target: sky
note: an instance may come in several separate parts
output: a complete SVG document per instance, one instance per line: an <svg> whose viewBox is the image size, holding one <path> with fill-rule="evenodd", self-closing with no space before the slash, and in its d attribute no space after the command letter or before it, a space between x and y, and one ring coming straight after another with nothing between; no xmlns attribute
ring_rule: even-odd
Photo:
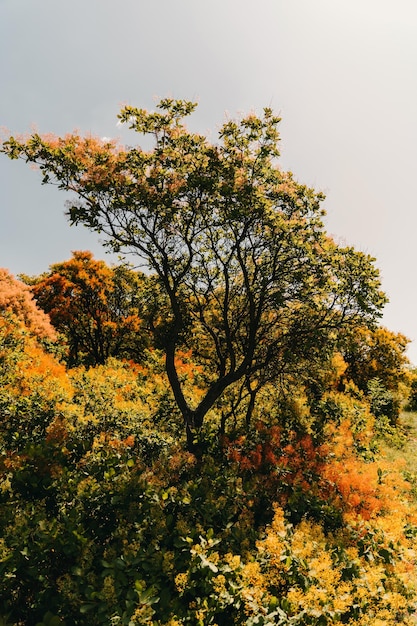
<svg viewBox="0 0 417 626"><path fill-rule="evenodd" d="M131 145L137 139L116 125L118 111L125 104L151 109L162 96L194 100L200 104L188 123L192 130L208 134L214 142L219 125L227 118L270 107L281 117L281 166L292 171L297 180L325 192L326 230L341 244L351 245L375 257L389 301L381 323L392 331L404 333L411 341L407 356L417 365L417 292L416 257L417 217L415 189L417 158L417 1L409 0L193 0L0 0L0 124L3 136L35 131L62 134L75 130L119 139ZM52 264L70 258L72 250L91 250L96 257L111 262L97 236L82 227L70 227L65 216L65 195L54 188L40 185L40 175L22 162L10 161L0 154L0 265L15 274L41 274Z"/></svg>

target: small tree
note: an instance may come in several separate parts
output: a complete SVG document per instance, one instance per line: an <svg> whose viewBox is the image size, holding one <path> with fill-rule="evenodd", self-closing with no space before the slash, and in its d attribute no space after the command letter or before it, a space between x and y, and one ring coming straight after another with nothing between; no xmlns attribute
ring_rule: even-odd
<svg viewBox="0 0 417 626"><path fill-rule="evenodd" d="M118 118L130 128L154 139L153 149L144 150L139 147L126 149L115 143L74 134L61 138L35 134L26 140L8 139L1 148L11 159L20 158L40 165L44 182L75 193L76 199L68 205L70 223L82 224L104 236L110 249L134 254L155 275L161 292L162 314L153 327L165 352L167 374L177 404L183 416L190 446L208 411L217 403L224 391L243 384L247 390L245 401L253 405L256 394L265 382L292 369L298 361L329 347L341 326L371 323L379 314L385 300L372 258L350 248L339 247L325 234L320 206L323 196L296 182L291 173L283 172L278 165L278 120L268 108L261 117L250 115L238 121L227 121L220 130L218 144L212 144L203 136L188 132L181 120L196 108L194 103L165 99L160 102L156 113L125 106ZM174 362L177 350L192 347L195 359L207 368L207 391L197 406L189 404Z"/></svg>
<svg viewBox="0 0 417 626"><path fill-rule="evenodd" d="M406 354L409 339L400 333L395 333L383 327L371 328L361 327L353 330L349 329L342 335L340 349L347 366L341 381L341 388L343 388L345 379L353 381L357 387L367 395L371 404L372 411L377 418L384 414L393 424L398 417L402 404L409 394L411 385L410 364Z"/></svg>
<svg viewBox="0 0 417 626"><path fill-rule="evenodd" d="M366 327L354 329L354 332L348 330L343 336L340 349L347 366L345 377L353 381L361 390L366 391L371 380L378 378L381 384L387 389L395 393L399 391L400 385L408 383L409 373L409 360L406 354L406 350L410 340L402 334L393 332L383 327L371 329Z"/></svg>
<svg viewBox="0 0 417 626"><path fill-rule="evenodd" d="M69 351L68 358L70 366L83 362L89 364L104 364L109 356L125 357L140 361L145 343L140 314L140 296L142 281L139 274L122 265L110 267L103 261L95 260L89 251L75 251L70 260L50 266L50 271L38 277L26 278L27 282L32 285L32 290L38 304L50 316L53 326L66 337Z"/></svg>

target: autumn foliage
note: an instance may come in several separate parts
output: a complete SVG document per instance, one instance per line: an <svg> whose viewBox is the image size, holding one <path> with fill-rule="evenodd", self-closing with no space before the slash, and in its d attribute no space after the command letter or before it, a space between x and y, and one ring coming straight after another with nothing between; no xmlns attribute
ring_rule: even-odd
<svg viewBox="0 0 417 626"><path fill-rule="evenodd" d="M302 421L295 431L273 411L248 432L217 436L215 429L205 435L211 442L199 459L179 445L181 417L169 392L161 354L152 348L140 364L112 357L102 366L68 368L51 355L15 315L0 315L0 448L0 485L1 515L0 566L4 581L0 594L4 621L15 624L107 624L116 617L124 625L151 623L155 626L182 624L254 625L259 624L346 624L353 626L412 624L416 576L413 544L417 528L417 511L412 484L400 465L389 463L375 451L374 418L365 396L356 390L337 392L337 379L344 371L338 356L329 371L328 389L317 406L309 406L307 396L298 391L299 401L287 404ZM190 394L196 393L195 403L204 392L204 377L189 352L179 356L177 367ZM317 416L320 409L327 416L324 422Z"/></svg>
<svg viewBox="0 0 417 626"><path fill-rule="evenodd" d="M417 474L383 455L381 441L401 444L406 438L399 416L410 386L405 338L376 325L385 299L372 257L338 245L323 231L321 196L278 168L278 120L270 110L222 125L218 145L187 131L181 120L195 109L194 103L166 99L154 113L125 106L119 119L155 141L149 151L73 134L62 138L36 135L4 141L0 152L38 164L44 180L79 195L69 208L70 219L106 235L109 247L134 253L150 272L146 275L126 265L109 266L86 251L76 251L69 260L53 264L44 275L17 279L0 269L0 624L19 626L141 626L388 626L416 624L417 598Z"/></svg>
<svg viewBox="0 0 417 626"><path fill-rule="evenodd" d="M140 361L145 342L140 313L140 290L141 278L139 274L124 266L110 267L103 261L95 260L89 251L76 251L70 260L52 265L49 272L41 276L26 279L32 288L32 293L39 307L48 314L54 327L66 337L68 348L68 362L73 365L83 362L89 364L103 364L109 356L126 356Z"/></svg>
<svg viewBox="0 0 417 626"><path fill-rule="evenodd" d="M24 324L27 329L37 337L52 340L56 339L56 334L48 316L43 310L36 305L31 289L21 281L18 280L13 276L4 268L0 268L0 313L8 312L14 315Z"/></svg>

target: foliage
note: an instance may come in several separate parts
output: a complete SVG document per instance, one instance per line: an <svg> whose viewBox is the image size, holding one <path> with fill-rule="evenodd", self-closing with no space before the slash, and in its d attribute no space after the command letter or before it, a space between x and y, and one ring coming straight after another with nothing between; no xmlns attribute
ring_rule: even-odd
<svg viewBox="0 0 417 626"><path fill-rule="evenodd" d="M410 383L408 401L406 407L407 410L412 411L417 411L417 370L414 368L410 370Z"/></svg>
<svg viewBox="0 0 417 626"><path fill-rule="evenodd" d="M413 572L412 529L415 515L395 489L390 491L390 510L373 509L368 521L342 486L339 469L349 461L345 455L335 472L346 522L341 517L331 533L327 527L329 507L314 508L312 496L306 503L287 496L278 479L274 487L264 479L268 462L271 476L283 463L278 457L279 443L274 450L277 460L266 458L262 467L254 454L250 458L251 465L236 473L236 462L213 450L200 461L173 445L156 454L151 465L138 460L133 438L114 439L104 434L95 437L89 449L76 459L66 449L67 437L55 430L41 446L25 448L24 454L8 456L3 462L1 498L2 554L0 564L4 582L0 601L13 624L27 624L42 620L47 610L64 624L159 624L289 624L334 623L339 615L350 625L372 623L372 619L386 619L386 625L406 622L413 595L412 582ZM308 480L305 470L317 455L310 439L298 447L294 439L292 451L287 445L287 482ZM345 475L347 483L365 468L362 460ZM378 501L379 496L362 487L361 498ZM332 458L320 450L320 473ZM304 501L313 488L317 492L313 481L303 489ZM294 519L294 526L284 520L283 508ZM272 509L272 493L282 501ZM369 475L362 473L362 485L369 483ZM273 520L263 536L263 523ZM376 480L387 482L385 471Z"/></svg>
<svg viewBox="0 0 417 626"><path fill-rule="evenodd" d="M400 400L394 393L384 387L380 379L375 378L368 381L368 396L370 400L371 409L376 418L387 417L390 423L395 423L398 417L400 409Z"/></svg>
<svg viewBox="0 0 417 626"><path fill-rule="evenodd" d="M61 138L36 134L24 141L11 137L0 149L12 159L19 157L39 165L45 182L76 193L68 211L71 223L81 223L107 237L107 244L114 250L134 253L154 274L159 287L163 312L153 330L165 352L167 376L186 428L190 447L208 412L214 407L226 390L235 390L233 403L245 402L249 424L257 393L269 381L278 381L286 372L303 374L299 364L331 352L339 328L373 323L385 301L372 258L353 249L338 246L325 233L322 221L322 195L295 181L291 173L283 172L277 164L279 119L267 108L262 116L249 115L238 121L228 121L220 128L218 144L211 144L205 137L188 132L181 120L195 109L194 103L165 99L159 103L157 113L126 106L118 118L136 132L153 138L153 149L124 148L114 143L74 134ZM188 402L176 366L176 353L192 349L194 360L205 369L207 391L197 404Z"/></svg>
<svg viewBox="0 0 417 626"><path fill-rule="evenodd" d="M414 555L412 548L417 518L408 483L403 479L400 469L375 456L370 458L373 417L365 400L330 389L311 417L307 401L292 405L296 415L305 414L305 425L297 430L289 428L296 418L272 427L265 421L244 434L221 440L207 432L204 453L199 459L177 444L181 417L171 418L175 405L167 391L167 382L160 354L152 350L141 365L110 359L104 366L66 370L40 347L14 316L2 325L2 381L8 394L2 408L15 406L23 392L28 404L2 423L2 455L0 459L0 604L4 620L15 625L148 624L156 626L190 625L321 624L344 623L352 625L407 623L413 601ZM191 356L184 353L176 364L185 384L193 372ZM325 433L310 427L321 410L325 415ZM190 390L199 385L197 369Z"/></svg>
<svg viewBox="0 0 417 626"><path fill-rule="evenodd" d="M258 542L259 559L243 567L243 577L247 585L244 594L249 609L257 618L260 612L259 605L263 607L263 617L247 620L246 624L332 624L341 622L352 626L375 624L388 626L396 624L411 624L410 614L413 609L412 597L414 593L412 540L404 540L396 522L392 527L392 519L373 524L361 522L346 526L342 531L335 534L325 534L320 524L305 520L295 527L286 522L283 510L277 506L273 522L267 530L265 538Z"/></svg>
<svg viewBox="0 0 417 626"><path fill-rule="evenodd" d="M405 353L409 340L402 333L395 333L383 327L371 329L363 327L358 329L353 333L347 333L343 340L342 354L347 366L345 376L356 384L360 390L366 391L369 381L378 378L385 388L393 392L397 392L401 383L407 381L409 361Z"/></svg>
<svg viewBox="0 0 417 626"><path fill-rule="evenodd" d="M99 437L102 433L106 433L114 439L122 441L131 437L135 452L142 459L152 459L169 444L178 433L175 424L175 406L167 389L167 382L165 377L143 365L139 366L131 362L122 362L110 358L105 365L87 369L81 367L71 370L69 374L73 389L72 405L68 406L65 415L65 425L69 442L74 449L84 450L90 447L95 437ZM58 430L62 425L59 419L57 424Z"/></svg>
<svg viewBox="0 0 417 626"><path fill-rule="evenodd" d="M36 444L44 439L48 426L54 417L71 398L71 389L64 366L59 363L53 355L45 351L34 336L24 327L19 318L11 314L0 315L0 450L6 448L10 450L19 449L30 443Z"/></svg>
<svg viewBox="0 0 417 626"><path fill-rule="evenodd" d="M20 281L14 278L6 269L0 268L0 314L11 313L19 318L20 322L25 325L26 329L38 338L46 339L52 341L56 340L56 335L50 321L49 316L44 314L42 310L37 306L33 298L30 288Z"/></svg>
<svg viewBox="0 0 417 626"><path fill-rule="evenodd" d="M25 278L30 285L38 306L48 313L55 329L66 337L68 348L68 363L72 366L82 363L89 364L103 364L109 356L130 358L140 362L146 342L140 314L140 296L143 280L142 276L124 266L108 267L104 261L95 260L90 252L75 251L70 260L52 265L49 272L37 277Z"/></svg>
<svg viewBox="0 0 417 626"><path fill-rule="evenodd" d="M378 626L411 625L417 600L415 543L417 520L415 479L410 468L382 457L377 444L382 433L400 433L396 417L409 376L405 356L406 338L373 325L384 302L373 260L349 248L338 247L323 231L320 196L277 167L277 120L270 110L223 125L217 146L187 131L180 120L195 108L191 103L164 100L155 114L126 107L119 118L155 141L149 152L75 135L6 141L1 149L12 158L22 157L39 164L45 179L79 195L70 208L70 218L106 235L111 248L134 252L154 272L146 277L123 266L111 268L85 251L27 281L60 333L54 353L48 343L54 332L34 303L27 286L0 272L0 623L18 626L138 625L163 626L331 626ZM69 350L69 368L57 359L64 333ZM144 327L153 334L153 345L144 341ZM183 446L185 421L188 449Z"/></svg>
<svg viewBox="0 0 417 626"><path fill-rule="evenodd" d="M383 327L369 328L361 327L352 332L341 333L339 347L341 357L345 366L339 377L338 386L339 390L352 388L352 385L368 399L372 413L377 419L376 427L382 437L388 437L393 441L398 434L393 427L397 422L402 407L407 401L410 395L412 387L412 374L409 367L409 361L405 353L409 340L402 334L392 332Z"/></svg>

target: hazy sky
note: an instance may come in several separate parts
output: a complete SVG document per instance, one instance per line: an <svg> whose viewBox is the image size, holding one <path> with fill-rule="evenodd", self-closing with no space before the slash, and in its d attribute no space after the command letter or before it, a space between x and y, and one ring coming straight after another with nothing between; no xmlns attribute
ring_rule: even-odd
<svg viewBox="0 0 417 626"><path fill-rule="evenodd" d="M76 128L102 136L121 136L116 117L123 102L151 109L158 98L168 96L199 101L199 106L189 124L194 130L213 134L227 115L234 116L269 105L281 116L282 166L293 171L298 180L326 192L327 228L337 241L349 244L375 256L390 303L386 306L383 324L413 340L408 356L417 364L417 293L416 260L417 217L415 193L417 154L417 0L177 0L0 0L0 124L14 134L36 130L63 134ZM11 162L0 154L0 265L15 273L39 274L51 264L69 258L73 249L91 249L98 258L106 258L97 236L81 228L70 228L64 215L65 195L50 187L40 185L40 175L21 162ZM122 139L134 144L135 139L124 132Z"/></svg>

